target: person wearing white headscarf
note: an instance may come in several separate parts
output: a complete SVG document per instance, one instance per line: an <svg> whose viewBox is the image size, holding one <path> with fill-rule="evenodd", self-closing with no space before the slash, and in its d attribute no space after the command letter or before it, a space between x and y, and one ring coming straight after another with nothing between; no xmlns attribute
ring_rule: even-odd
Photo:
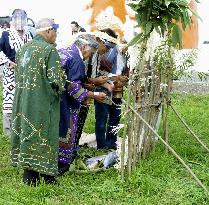
<svg viewBox="0 0 209 205"><path fill-rule="evenodd" d="M58 161L59 171L61 175L68 170L70 165L73 161L77 153L76 136L77 129L78 123L78 116L80 107L82 102L84 102L86 98L91 98L97 101L103 101L106 99L106 95L101 92L96 93L89 90L85 87L85 66L84 61L88 59L92 54L96 52L99 46L93 35L87 34L80 34L76 39L73 44L66 48L63 48L58 51L60 55L63 68L65 71L68 81L65 86L66 88L70 85L69 82L72 82L73 84L70 88L64 92L61 97L62 98L60 106L60 125L59 134L60 138L59 157Z"/></svg>
<svg viewBox="0 0 209 205"><path fill-rule="evenodd" d="M11 122L11 118L13 103L15 88L15 70L14 72L15 64L15 59L16 53L23 45L33 39L29 31L25 30L25 29L27 25L27 15L25 11L21 9L15 9L12 14L11 22L11 26L4 31L3 30L2 35L0 39L0 65L3 71L3 130L4 134L9 135L10 135Z"/></svg>

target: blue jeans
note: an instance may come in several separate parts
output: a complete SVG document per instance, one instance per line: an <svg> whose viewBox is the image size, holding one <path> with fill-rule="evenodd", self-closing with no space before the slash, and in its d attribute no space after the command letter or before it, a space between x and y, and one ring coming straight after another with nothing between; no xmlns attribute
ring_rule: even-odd
<svg viewBox="0 0 209 205"><path fill-rule="evenodd" d="M121 108L121 104L122 102L120 98L112 98L113 102L120 106L113 105L109 105L104 103L100 103L95 101L95 117L96 121L95 130L97 145L97 149L112 149L116 148L117 134L117 132L113 132L113 129L117 127L120 121Z"/></svg>

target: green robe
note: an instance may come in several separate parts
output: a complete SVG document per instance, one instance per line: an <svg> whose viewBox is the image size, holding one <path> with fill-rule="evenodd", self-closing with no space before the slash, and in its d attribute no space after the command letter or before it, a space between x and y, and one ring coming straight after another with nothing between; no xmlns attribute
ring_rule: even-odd
<svg viewBox="0 0 209 205"><path fill-rule="evenodd" d="M54 175L58 174L58 154L59 132L60 108L60 92L63 90L66 78L61 66L59 54L54 46L46 42L43 37L37 35L32 41L22 47L17 55L17 66L15 69L15 78L16 88L13 106L12 121L11 144L11 160L13 166L21 166L25 169L33 170L43 174Z"/></svg>

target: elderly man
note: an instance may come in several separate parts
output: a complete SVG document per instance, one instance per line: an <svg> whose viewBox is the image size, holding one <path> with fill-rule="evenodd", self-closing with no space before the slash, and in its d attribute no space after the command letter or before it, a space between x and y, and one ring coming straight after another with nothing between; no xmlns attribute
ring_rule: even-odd
<svg viewBox="0 0 209 205"><path fill-rule="evenodd" d="M84 88L85 67L84 60L88 59L98 48L99 44L95 41L95 37L89 34L83 34L78 36L74 43L70 47L63 49L59 51L61 58L62 64L67 76L68 81L73 82L72 86L70 82L66 84L66 88L71 87L67 91L63 93L62 98L61 104L60 125L60 144L59 163L60 173L64 172L68 169L70 164L73 160L76 153L76 135L79 109L82 101L86 98L92 98L98 101L102 102L107 96L103 93L95 93Z"/></svg>
<svg viewBox="0 0 209 205"><path fill-rule="evenodd" d="M15 9L12 14L11 24L11 28L8 28L2 32L2 35L0 39L0 70L3 70L3 130L4 134L9 135L10 135L11 122L11 118L13 103L15 88L15 78L14 73L15 59L16 53L23 45L33 39L29 31L25 30L25 28L27 24L27 15L25 11L21 9Z"/></svg>
<svg viewBox="0 0 209 205"><path fill-rule="evenodd" d="M37 23L36 30L37 34L31 42L23 46L21 50L17 54L17 65L15 75L16 88L15 92L14 103L12 118L11 149L11 160L13 166L21 166L24 170L23 181L30 185L36 185L39 181L41 175L44 179L45 183L52 183L56 182L54 175L58 174L58 157L59 131L60 109L60 91L64 90L65 79L65 75L61 67L60 58L58 53L54 45L56 38L58 25L51 19L46 18L41 20Z"/></svg>
<svg viewBox="0 0 209 205"><path fill-rule="evenodd" d="M106 82L110 79L106 76L98 76L98 72L99 70L101 57L111 48L111 44L109 41L111 37L105 33L101 32L94 32L94 34L96 38L96 40L99 45L97 52L92 55L88 61L88 65L86 67L86 82L85 86L88 89L94 90L95 86L99 86L100 85L107 88L108 90L112 90L113 86ZM86 118L87 118L89 107L89 105L85 102L81 105L79 113L78 124L76 140L76 144L79 145L79 141L81 137Z"/></svg>

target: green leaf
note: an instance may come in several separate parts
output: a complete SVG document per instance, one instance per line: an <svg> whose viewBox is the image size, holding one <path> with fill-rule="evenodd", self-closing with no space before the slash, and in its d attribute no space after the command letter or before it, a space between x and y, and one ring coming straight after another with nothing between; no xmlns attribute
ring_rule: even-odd
<svg viewBox="0 0 209 205"><path fill-rule="evenodd" d="M170 1L172 0L165 0L165 4L167 8L170 4L172 2Z"/></svg>
<svg viewBox="0 0 209 205"><path fill-rule="evenodd" d="M175 46L179 45L179 48L182 48L182 33L178 25L174 25L173 27L172 34L172 40L171 38L173 47L177 47Z"/></svg>
<svg viewBox="0 0 209 205"><path fill-rule="evenodd" d="M185 30L188 24L190 24L190 22L188 18L187 17L187 13L185 12L188 12L184 10L186 9L182 10L182 15L181 22L183 30Z"/></svg>
<svg viewBox="0 0 209 205"><path fill-rule="evenodd" d="M152 32L153 28L153 23L149 21L146 25L145 30L145 35L147 36Z"/></svg>
<svg viewBox="0 0 209 205"><path fill-rule="evenodd" d="M180 1L177 6L180 8L180 6L182 6L188 8L188 4L189 6L188 2L184 1Z"/></svg>
<svg viewBox="0 0 209 205"><path fill-rule="evenodd" d="M137 43L141 42L143 39L143 33L140 33L132 39L128 44L128 46L132 46L136 44Z"/></svg>
<svg viewBox="0 0 209 205"><path fill-rule="evenodd" d="M174 23L170 23L168 26L168 31L171 31L176 24Z"/></svg>
<svg viewBox="0 0 209 205"><path fill-rule="evenodd" d="M166 31L166 23L165 25L162 21L158 21L161 33L161 36L164 36L164 34Z"/></svg>
<svg viewBox="0 0 209 205"><path fill-rule="evenodd" d="M131 3L127 5L130 7L135 11L137 11L137 7L138 9L137 4Z"/></svg>
<svg viewBox="0 0 209 205"><path fill-rule="evenodd" d="M156 25L155 30L160 36L161 34L160 30L158 26L157 27Z"/></svg>

